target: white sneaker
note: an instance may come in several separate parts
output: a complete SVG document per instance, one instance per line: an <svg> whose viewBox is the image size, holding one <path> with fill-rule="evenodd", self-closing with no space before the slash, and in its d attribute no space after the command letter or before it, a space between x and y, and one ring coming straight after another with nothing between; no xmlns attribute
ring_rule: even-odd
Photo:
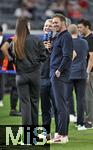
<svg viewBox="0 0 93 150"><path fill-rule="evenodd" d="M3 101L0 101L0 107L3 107Z"/></svg>
<svg viewBox="0 0 93 150"><path fill-rule="evenodd" d="M68 142L68 136L63 136L58 134L57 136L50 141L50 144L54 143L65 144Z"/></svg>
<svg viewBox="0 0 93 150"><path fill-rule="evenodd" d="M54 135L54 137L55 139L58 134L57 131Z"/></svg>
<svg viewBox="0 0 93 150"><path fill-rule="evenodd" d="M87 130L87 128L83 125L84 126L78 125L77 128L78 131Z"/></svg>
<svg viewBox="0 0 93 150"><path fill-rule="evenodd" d="M70 115L70 122L77 122L77 117L71 114Z"/></svg>
<svg viewBox="0 0 93 150"><path fill-rule="evenodd" d="M61 143L65 144L68 143L69 139L68 141L68 136L64 136L61 140Z"/></svg>

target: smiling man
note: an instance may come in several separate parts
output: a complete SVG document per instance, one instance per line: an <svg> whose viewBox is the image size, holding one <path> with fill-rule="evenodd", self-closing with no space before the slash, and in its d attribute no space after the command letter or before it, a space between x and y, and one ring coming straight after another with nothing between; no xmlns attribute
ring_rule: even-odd
<svg viewBox="0 0 93 150"><path fill-rule="evenodd" d="M53 142L57 142L66 143L68 142L68 118L69 118L67 105L68 95L69 80L70 68L72 60L73 46L72 42L72 38L70 34L67 30L66 24L66 20L65 16L64 16L60 14L55 14L53 17L52 21L53 23L53 27L57 32L57 36L54 42L53 41L51 57L50 62L50 73L51 81L53 89L54 97L55 97L55 101L57 109L58 117L58 129L57 133L59 133L54 137Z"/></svg>

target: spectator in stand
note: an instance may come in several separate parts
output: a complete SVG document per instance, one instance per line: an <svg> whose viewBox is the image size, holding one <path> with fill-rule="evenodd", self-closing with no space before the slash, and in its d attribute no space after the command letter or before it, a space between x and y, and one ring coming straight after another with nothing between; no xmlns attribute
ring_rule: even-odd
<svg viewBox="0 0 93 150"><path fill-rule="evenodd" d="M46 11L45 14L47 17L52 17L55 13L59 13L65 15L66 14L65 7L65 0L59 0L52 2Z"/></svg>
<svg viewBox="0 0 93 150"><path fill-rule="evenodd" d="M37 5L37 0L23 0L23 5L25 5L27 10L32 16L33 19L35 19L34 16L35 18L35 13Z"/></svg>
<svg viewBox="0 0 93 150"><path fill-rule="evenodd" d="M35 19L35 14L37 2L37 0L22 0L21 5L20 3L20 8L17 8L14 13L15 16L18 17L23 17L21 16L26 17L30 19Z"/></svg>
<svg viewBox="0 0 93 150"><path fill-rule="evenodd" d="M78 2L78 3L83 11L88 9L88 0L77 0Z"/></svg>
<svg viewBox="0 0 93 150"><path fill-rule="evenodd" d="M77 1L76 1L71 0L67 1L66 7L67 11L67 15L71 20L72 21L75 23L76 22L81 19L82 15L83 15L81 11L80 7L77 2Z"/></svg>
<svg viewBox="0 0 93 150"><path fill-rule="evenodd" d="M20 16L27 17L29 19L33 18L32 17L31 13L29 13L25 5L23 4L19 7L21 8L17 8L14 13L15 16L18 17L22 17Z"/></svg>

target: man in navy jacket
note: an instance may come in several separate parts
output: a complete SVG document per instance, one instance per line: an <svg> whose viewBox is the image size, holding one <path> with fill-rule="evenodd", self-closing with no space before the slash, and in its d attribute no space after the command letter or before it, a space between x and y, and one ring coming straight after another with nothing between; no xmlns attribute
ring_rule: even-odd
<svg viewBox="0 0 93 150"><path fill-rule="evenodd" d="M70 70L72 59L73 48L72 39L71 35L69 33L66 28L66 21L65 16L64 16L60 14L55 14L53 17L52 22L53 20L53 27L56 29L57 33L55 40L53 43L52 48L52 50L50 62L50 73L51 81L53 89L54 96L58 114L58 134L54 137L53 142L57 142L66 143L68 142L68 121L69 116L68 111L67 102L69 95L68 96L69 80Z"/></svg>
<svg viewBox="0 0 93 150"><path fill-rule="evenodd" d="M76 25L74 24L73 24L68 27L68 31L71 33L73 40L73 48L76 53L76 57L73 59L71 67L71 75L70 73L71 84L69 90L71 90L71 94L73 90L73 88L74 88L76 96L77 106L77 129L80 130L84 130L86 129L84 125L84 111L85 97L85 93L86 81L87 75L86 68L87 60L86 62L87 58L88 50L88 45L87 41L83 39L78 37L78 29Z"/></svg>

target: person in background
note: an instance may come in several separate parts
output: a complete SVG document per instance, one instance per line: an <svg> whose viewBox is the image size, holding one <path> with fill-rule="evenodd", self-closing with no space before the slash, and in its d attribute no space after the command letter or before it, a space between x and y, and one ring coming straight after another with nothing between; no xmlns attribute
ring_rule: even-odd
<svg viewBox="0 0 93 150"><path fill-rule="evenodd" d="M78 29L81 34L82 36L83 34L82 38L86 39L88 43L89 49L87 60L87 76L88 74L87 78L86 91L86 97L85 101L86 99L85 108L85 127L88 128L92 128L93 126L93 35L91 29L91 24L88 20L84 19L83 19L79 21L78 24Z"/></svg>
<svg viewBox="0 0 93 150"><path fill-rule="evenodd" d="M67 17L66 18L66 26L68 29L69 25L71 25L72 24L70 19Z"/></svg>
<svg viewBox="0 0 93 150"><path fill-rule="evenodd" d="M77 120L75 109L75 105L74 100L73 92L72 90L72 94L70 98L69 99L69 110L70 118L70 122L76 122ZM70 19L66 17L66 24L67 30L71 24L71 20ZM76 52L74 50L73 52L74 56L76 56Z"/></svg>
<svg viewBox="0 0 93 150"><path fill-rule="evenodd" d="M3 34L3 29L1 25L0 26L0 71L1 71L3 59L4 59L4 56L1 50L1 48L4 42L5 42L5 38ZM3 101L4 91L4 76L1 72L0 74L0 107L4 106L3 105Z"/></svg>
<svg viewBox="0 0 93 150"><path fill-rule="evenodd" d="M58 32L57 36L54 41L52 46L50 62L50 74L51 82L53 90L55 101L57 109L58 119L58 128L57 133L58 133L52 140L52 142L57 143L55 142L67 143L68 141L68 130L69 120L68 103L69 95L68 91L69 85L69 81L70 69L72 60L73 48L72 38L70 34L67 30L66 24L66 20L65 16L64 16L60 14L55 14L53 17L52 22L53 20L53 27L56 28L57 34Z"/></svg>
<svg viewBox="0 0 93 150"><path fill-rule="evenodd" d="M71 67L71 71L70 76L71 82L69 90L71 90L70 94L71 92L72 94L73 89L75 90L77 106L77 129L80 130L86 130L85 126L84 125L84 111L85 95L86 81L87 75L86 68L88 49L88 45L87 41L83 39L78 37L78 29L76 25L74 24L73 24L68 27L69 34L70 33L71 33L73 40L73 50L75 50L76 54L77 54L75 58L73 59Z"/></svg>
<svg viewBox="0 0 93 150"><path fill-rule="evenodd" d="M12 116L21 116L21 112L20 107L18 112L16 108L17 107L18 97L18 95L16 86L15 77L15 73L10 74L12 73L8 74L7 75L8 79L9 77L11 89L10 90L10 110L9 115ZM2 70L5 71L9 70L10 71L14 72L15 70L15 65L13 61L10 61L13 59L13 55L12 53L13 49L12 45L14 38L10 37L7 41L4 42L1 48L2 52L8 51L6 52L10 53L8 54L11 58L11 60L8 60L8 57L5 55L2 65Z"/></svg>
<svg viewBox="0 0 93 150"><path fill-rule="evenodd" d="M46 126L47 130L47 139L48 141L51 137L50 131L51 123L51 117L52 113L54 113L53 116L54 114L55 120L55 129L56 131L54 132L57 132L57 121L58 123L57 115L57 111L56 109L54 97L51 84L49 75L50 69L50 61L51 53L51 49L47 49L48 57L46 61L42 64L41 77L42 77L41 80L41 103L42 117L43 125ZM52 19L47 19L44 24L43 30L44 32L43 38L43 42L46 48L47 42L51 42L49 43L53 42L52 25Z"/></svg>

